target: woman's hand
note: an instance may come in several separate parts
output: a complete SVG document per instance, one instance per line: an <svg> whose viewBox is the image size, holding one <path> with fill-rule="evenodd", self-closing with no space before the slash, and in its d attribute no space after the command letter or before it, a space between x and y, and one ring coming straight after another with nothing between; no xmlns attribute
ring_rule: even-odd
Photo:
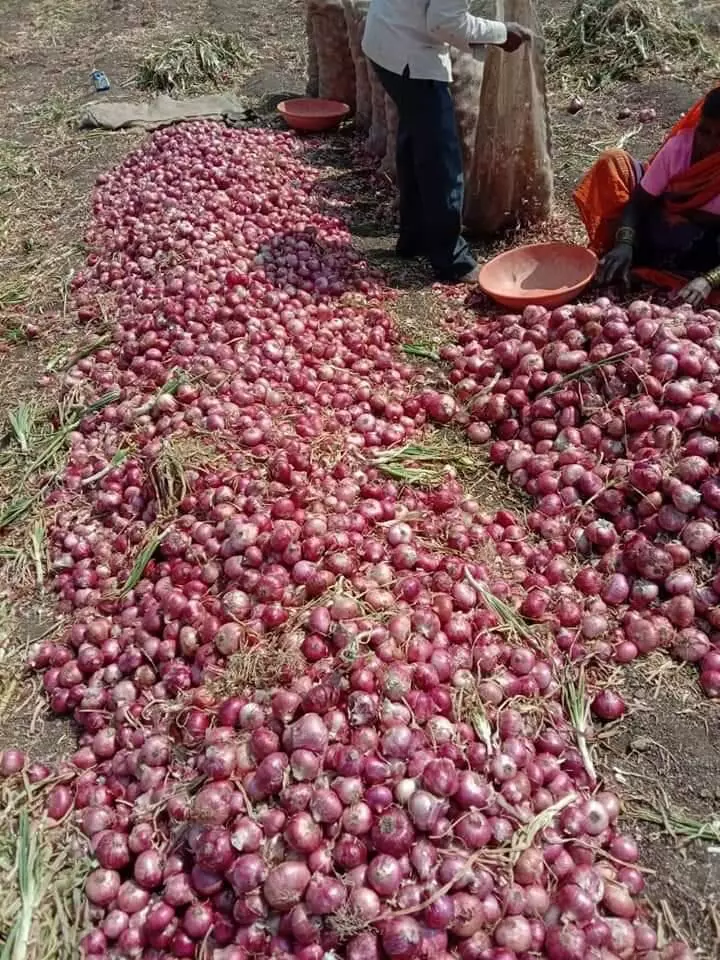
<svg viewBox="0 0 720 960"><path fill-rule="evenodd" d="M633 258L633 247L626 243L617 243L600 262L600 268L597 275L597 285L602 286L608 286L615 283L619 283L625 285L629 284Z"/></svg>
<svg viewBox="0 0 720 960"><path fill-rule="evenodd" d="M680 302L689 304L696 309L703 305L712 291L712 286L703 275L692 280L687 284L675 295L675 299Z"/></svg>

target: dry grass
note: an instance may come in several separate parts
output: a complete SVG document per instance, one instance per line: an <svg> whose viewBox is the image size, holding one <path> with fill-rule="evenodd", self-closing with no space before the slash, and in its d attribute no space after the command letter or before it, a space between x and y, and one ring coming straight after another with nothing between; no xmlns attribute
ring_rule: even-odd
<svg viewBox="0 0 720 960"><path fill-rule="evenodd" d="M75 114L67 104L51 102L19 121L16 134L23 139L32 138L34 148L30 151L18 140L0 140L0 298L0 336L4 333L6 339L29 318L50 310L66 316L68 293L67 285L73 268L83 257L84 247L78 221L87 201L87 185L66 175L88 163L100 163L102 157L107 156L109 135L113 137L113 151L120 145L126 149L138 140L137 132L126 134L80 133L72 131L69 124Z"/></svg>
<svg viewBox="0 0 720 960"><path fill-rule="evenodd" d="M371 925L369 921L361 916L361 914L346 904L330 917L329 923L330 927L337 935L342 943L347 941L358 935L371 929Z"/></svg>
<svg viewBox="0 0 720 960"><path fill-rule="evenodd" d="M462 477L472 474L475 468L475 463L472 455L473 449L462 433L449 430L432 430L425 433L419 442L415 442L391 449L374 457L371 462L385 475L403 484L429 488L438 486L451 477Z"/></svg>
<svg viewBox="0 0 720 960"><path fill-rule="evenodd" d="M645 801L626 804L626 814L635 819L658 828L656 832L671 837L673 841L683 846L693 841L710 842L716 849L720 843L720 817L710 818L694 815L673 805L663 792L662 795L649 803Z"/></svg>
<svg viewBox="0 0 720 960"><path fill-rule="evenodd" d="M509 641L520 644L529 644L544 653L543 640L548 630L545 626L534 624L527 620L510 604L503 599L494 595L488 585L479 581L466 570L466 578L469 584L475 589L486 608L494 614L498 624L494 629L504 634Z"/></svg>
<svg viewBox="0 0 720 960"><path fill-rule="evenodd" d="M24 668L23 657L23 644L18 644L15 629L17 625L16 616L9 598L6 594L0 597L0 719L4 716L12 704L18 681L18 677Z"/></svg>
<svg viewBox="0 0 720 960"><path fill-rule="evenodd" d="M215 438L210 434L194 434L176 434L163 443L162 450L150 467L150 475L156 498L158 516L163 520L167 521L175 517L180 503L189 491L190 476L201 473L222 463L227 464L228 460L215 445Z"/></svg>
<svg viewBox="0 0 720 960"><path fill-rule="evenodd" d="M32 737L39 729L41 715L45 710L45 699L39 696L38 682L28 676L27 663L29 651L34 643L57 637L64 624L54 609L48 609L44 602L41 606L36 600L33 619L27 620L24 604L18 602L18 595L23 599L28 592L13 583L9 584L3 582L0 586L0 729L19 714L29 715L30 719L22 734ZM0 750L6 745L3 737L0 732Z"/></svg>
<svg viewBox="0 0 720 960"><path fill-rule="evenodd" d="M140 89L155 93L179 94L198 91L210 85L218 87L221 83L226 86L238 81L251 63L250 52L238 34L231 34L214 31L205 31L175 39L145 56L140 65L137 76L137 84Z"/></svg>
<svg viewBox="0 0 720 960"><path fill-rule="evenodd" d="M18 441L17 426L20 415L20 408L8 417L7 433L12 439L0 453L0 488L4 495L0 513L0 534L33 515L32 528L43 522L41 514L46 493L61 479L68 453L71 435L84 420L119 398L117 391L108 393L86 405L79 404L71 393L53 407L44 411L44 415L27 418L27 405L23 407L23 427Z"/></svg>
<svg viewBox="0 0 720 960"><path fill-rule="evenodd" d="M261 690L269 690L283 682L287 682L301 671L306 663L298 647L284 631L283 633L262 638L247 636L243 641L240 649L229 658L221 674L208 685L213 692L222 697L226 697Z"/></svg>
<svg viewBox="0 0 720 960"><path fill-rule="evenodd" d="M453 698L453 711L456 721L466 723L470 725L479 739L486 747L490 755L497 746L497 739L486 711L486 705L475 682L460 686L455 690Z"/></svg>
<svg viewBox="0 0 720 960"><path fill-rule="evenodd" d="M451 331L449 327L449 318L452 312L448 304L440 299L431 289L404 291L389 308L395 320L399 335L404 343L424 346L431 352L436 350L451 339Z"/></svg>
<svg viewBox="0 0 720 960"><path fill-rule="evenodd" d="M688 17L686 0L664 0L655 3L642 0L577 0L568 17L551 20L546 32L549 49L548 72L568 87L590 89L606 88L620 82L640 80L654 70L695 81L700 74L706 74L717 68L718 58L705 42L703 31Z"/></svg>
<svg viewBox="0 0 720 960"><path fill-rule="evenodd" d="M149 528L138 551L129 574L126 580L119 590L119 596L125 596L136 587L143 578L148 564L154 557L166 536L171 532L172 526L158 523Z"/></svg>
<svg viewBox="0 0 720 960"><path fill-rule="evenodd" d="M0 795L0 869L3 879L3 894L0 900L0 957L5 960L74 960L81 954L79 942L88 922L88 907L84 897L84 882L92 866L72 829L65 824L54 825L43 816L44 785L32 786L19 777L4 783Z"/></svg>

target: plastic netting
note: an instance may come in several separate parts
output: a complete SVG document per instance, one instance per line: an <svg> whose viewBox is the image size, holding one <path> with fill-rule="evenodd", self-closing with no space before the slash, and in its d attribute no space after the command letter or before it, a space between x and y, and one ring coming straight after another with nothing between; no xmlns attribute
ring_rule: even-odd
<svg viewBox="0 0 720 960"><path fill-rule="evenodd" d="M372 121L372 100L369 74L370 66L362 51L361 44L370 0L343 0L343 4L348 34L349 46L354 66L356 99L355 110L355 122L357 129L364 132L370 129Z"/></svg>
<svg viewBox="0 0 720 960"><path fill-rule="evenodd" d="M498 0L496 19L518 22L530 28L538 40L509 55L491 47L485 63L474 156L466 178L465 224L475 234L490 235L511 227L541 222L551 213L553 194L550 131L547 108L542 30L532 0Z"/></svg>
<svg viewBox="0 0 720 960"><path fill-rule="evenodd" d="M350 48L344 7L342 0L308 0L308 12L318 57L318 96L345 102L354 110L356 103L356 90L355 69Z"/></svg>

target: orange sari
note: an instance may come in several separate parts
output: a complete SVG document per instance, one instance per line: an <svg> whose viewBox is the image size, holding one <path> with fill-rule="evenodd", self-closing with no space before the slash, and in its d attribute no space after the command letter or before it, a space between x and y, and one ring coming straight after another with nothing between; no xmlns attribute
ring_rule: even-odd
<svg viewBox="0 0 720 960"><path fill-rule="evenodd" d="M611 150L603 153L577 187L573 196L579 212L587 230L590 248L601 258L611 249L624 210L640 180L645 167L637 163L625 150ZM662 198L663 208L669 218L678 219L691 212L700 210L715 197L720 195L720 154L714 154L673 177L669 184L667 194ZM642 280L656 286L676 291L688 282L687 278L666 271L644 267L633 270L633 274ZM703 97L672 128L665 142L683 131L696 129L701 116L704 103ZM712 303L720 302L720 291L711 296Z"/></svg>

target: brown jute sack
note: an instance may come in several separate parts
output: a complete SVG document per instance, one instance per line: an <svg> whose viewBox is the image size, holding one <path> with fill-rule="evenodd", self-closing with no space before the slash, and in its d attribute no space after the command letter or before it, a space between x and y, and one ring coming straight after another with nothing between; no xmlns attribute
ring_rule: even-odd
<svg viewBox="0 0 720 960"><path fill-rule="evenodd" d="M345 102L355 109L356 97L355 70L349 44L348 32L342 0L308 0L308 10L318 58L318 96Z"/></svg>
<svg viewBox="0 0 720 960"><path fill-rule="evenodd" d="M307 72L306 95L309 97L317 97L319 88L318 54L314 34L313 24L309 9L306 4L305 18L306 24L307 56Z"/></svg>
<svg viewBox="0 0 720 960"><path fill-rule="evenodd" d="M396 163L397 141L398 117L397 109L391 98L385 95L386 144L385 154L380 166L380 171L395 181L396 175Z"/></svg>
<svg viewBox="0 0 720 960"><path fill-rule="evenodd" d="M364 149L373 156L383 157L385 153L387 142L386 95L372 65L368 62L368 73L371 96L371 123Z"/></svg>
<svg viewBox="0 0 720 960"><path fill-rule="evenodd" d="M356 99L355 112L355 125L358 130L364 132L370 129L372 118L372 106L369 73L370 68L367 60L362 52L361 46L367 12L369 5L369 0L342 0L348 34L349 46L354 66Z"/></svg>
<svg viewBox="0 0 720 960"><path fill-rule="evenodd" d="M453 81L450 87L453 99L457 126L463 157L463 165L466 181L473 164L479 114L484 65L482 60L477 60L470 54L454 49L451 52L452 61Z"/></svg>
<svg viewBox="0 0 720 960"><path fill-rule="evenodd" d="M466 177L465 224L471 232L480 235L489 235L523 224L537 223L546 219L551 211L553 196L550 131L547 108L542 30L532 0L497 0L497 19L518 22L532 29L536 41L509 55L496 48L489 49L485 65L474 155L470 172Z"/></svg>

